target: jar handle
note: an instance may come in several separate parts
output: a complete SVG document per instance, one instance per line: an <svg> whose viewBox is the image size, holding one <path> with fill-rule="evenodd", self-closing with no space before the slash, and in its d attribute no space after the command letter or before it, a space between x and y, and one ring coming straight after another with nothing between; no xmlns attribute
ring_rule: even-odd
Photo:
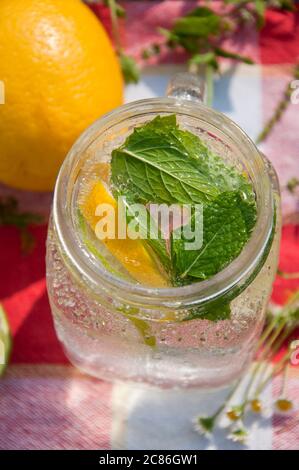
<svg viewBox="0 0 299 470"><path fill-rule="evenodd" d="M203 74L197 74L193 73L183 72L175 75L171 78L168 84L166 94L168 97L172 97L181 100L197 101L206 104L207 100L207 91L206 82Z"/></svg>

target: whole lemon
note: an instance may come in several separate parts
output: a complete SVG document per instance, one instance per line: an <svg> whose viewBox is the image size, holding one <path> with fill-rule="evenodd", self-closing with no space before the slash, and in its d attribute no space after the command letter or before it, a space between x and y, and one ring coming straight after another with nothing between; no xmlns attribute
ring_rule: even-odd
<svg viewBox="0 0 299 470"><path fill-rule="evenodd" d="M60 166L69 149L81 132L97 118L122 103L123 94L123 81L117 58L105 31L96 17L80 0L0 0L0 77L5 93L5 103L0 105L0 181L15 188L43 191L52 189Z"/></svg>

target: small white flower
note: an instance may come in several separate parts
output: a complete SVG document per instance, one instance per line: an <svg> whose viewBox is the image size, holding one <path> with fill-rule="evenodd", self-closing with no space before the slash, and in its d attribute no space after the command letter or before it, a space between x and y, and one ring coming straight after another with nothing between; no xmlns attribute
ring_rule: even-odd
<svg viewBox="0 0 299 470"><path fill-rule="evenodd" d="M250 402L250 409L252 413L265 419L269 419L272 415L272 403L267 402L263 402L258 399L255 399Z"/></svg>
<svg viewBox="0 0 299 470"><path fill-rule="evenodd" d="M297 409L297 407L292 400L285 398L281 397L275 401L274 406L274 414L284 416L289 416L293 414Z"/></svg>
<svg viewBox="0 0 299 470"><path fill-rule="evenodd" d="M237 442L242 444L246 444L248 436L248 432L247 431L242 423L239 423L231 432L228 436L228 439L232 440L233 442Z"/></svg>
<svg viewBox="0 0 299 470"><path fill-rule="evenodd" d="M244 411L244 409L242 405L237 405L230 408L226 411L226 416L231 422L235 422L240 420Z"/></svg>

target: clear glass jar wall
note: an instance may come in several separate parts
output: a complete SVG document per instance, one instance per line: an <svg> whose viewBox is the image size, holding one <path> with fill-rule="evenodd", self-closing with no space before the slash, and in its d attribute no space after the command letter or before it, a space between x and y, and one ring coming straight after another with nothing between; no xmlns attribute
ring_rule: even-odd
<svg viewBox="0 0 299 470"><path fill-rule="evenodd" d="M49 296L57 334L73 364L96 377L114 380L126 380L149 383L163 387L216 387L228 383L244 371L251 360L255 345L263 325L266 310L277 266L280 232L280 211L277 179L272 167L240 129L224 116L197 103L180 102L170 98L143 101L124 106L101 119L85 132L72 149L61 170L56 186L52 217L49 226L47 254L47 279ZM239 170L247 173L254 186L257 198L258 218L252 237L238 258L212 279L180 288L153 289L124 281L113 276L88 250L81 239L76 218L78 194L87 181L98 176L92 173L98 162L109 162L111 151L120 144L136 125L151 119L156 115L176 113L180 126L200 136L212 150ZM231 294L231 319L214 322L206 319L184 320L192 310Z"/></svg>

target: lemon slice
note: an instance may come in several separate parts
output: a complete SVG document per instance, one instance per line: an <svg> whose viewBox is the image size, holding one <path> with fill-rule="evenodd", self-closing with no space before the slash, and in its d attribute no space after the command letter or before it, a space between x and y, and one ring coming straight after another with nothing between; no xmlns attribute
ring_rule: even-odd
<svg viewBox="0 0 299 470"><path fill-rule="evenodd" d="M9 325L7 317L5 312L3 308L0 303L0 376L2 376L8 364L9 359L11 350L12 342Z"/></svg>
<svg viewBox="0 0 299 470"><path fill-rule="evenodd" d="M162 287L167 286L167 279L161 272L158 266L145 248L144 244L141 239L133 240L128 238L124 239L117 239L105 238L102 242L114 257L121 263L134 279L141 283L155 287ZM95 230L96 224L101 218L95 215L97 206L104 203L109 204L116 210L117 208L117 202L109 192L101 181L97 181L91 188L91 189L79 204L81 213L91 228Z"/></svg>

